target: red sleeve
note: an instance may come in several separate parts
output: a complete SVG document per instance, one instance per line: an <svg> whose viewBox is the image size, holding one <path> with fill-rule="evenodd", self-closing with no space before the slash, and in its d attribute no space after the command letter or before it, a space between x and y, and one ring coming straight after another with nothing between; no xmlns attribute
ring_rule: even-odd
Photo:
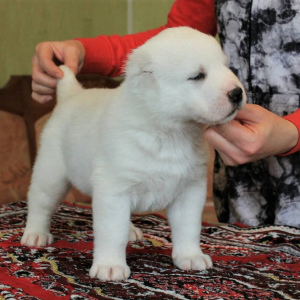
<svg viewBox="0 0 300 300"><path fill-rule="evenodd" d="M130 52L161 31L167 28L181 26L188 26L208 34L215 35L217 31L214 7L214 0L176 0L173 5L168 15L167 24L158 28L144 32L135 34L130 34L123 36L114 35L112 36L107 36L101 35L94 38L84 38L78 39L83 45L86 52L84 64L82 71L84 73L97 73L108 76L119 76L122 72L122 68L127 57Z"/></svg>
<svg viewBox="0 0 300 300"><path fill-rule="evenodd" d="M284 119L288 120L294 124L297 127L299 135L300 138L300 109L299 109L293 113L283 117ZM280 155L278 156L286 156L294 153L300 150L300 139L299 137L297 145L294 148L287 152Z"/></svg>

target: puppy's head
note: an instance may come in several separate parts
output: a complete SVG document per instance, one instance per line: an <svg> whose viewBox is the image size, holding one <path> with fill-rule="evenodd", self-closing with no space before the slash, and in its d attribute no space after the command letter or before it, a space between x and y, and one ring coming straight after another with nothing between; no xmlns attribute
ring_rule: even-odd
<svg viewBox="0 0 300 300"><path fill-rule="evenodd" d="M222 51L220 46L214 38L187 27L179 27L165 30L132 52L126 66L126 81L131 92L139 96L151 110L165 118L170 118L177 120L194 121L205 124L214 124L223 123L234 118L237 112L246 102L245 92L242 85L237 78L226 66L226 58Z"/></svg>

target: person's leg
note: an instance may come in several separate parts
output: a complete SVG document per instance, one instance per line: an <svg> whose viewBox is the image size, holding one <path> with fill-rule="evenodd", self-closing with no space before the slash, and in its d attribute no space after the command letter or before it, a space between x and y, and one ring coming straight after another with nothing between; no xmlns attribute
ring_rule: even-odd
<svg viewBox="0 0 300 300"><path fill-rule="evenodd" d="M278 180L278 184L277 188L279 200L278 206L276 212L275 224L283 225L287 225L291 226L300 227L300 162L300 154L299 152L286 157L278 157L278 165L282 168L283 172L282 177Z"/></svg>
<svg viewBox="0 0 300 300"><path fill-rule="evenodd" d="M232 223L239 222L247 225L256 226L262 224L274 224L275 212L277 205L277 196L275 190L275 178L269 174L269 160L263 160L253 163L251 163L236 167L226 167L217 153L216 156L214 175L214 199L217 215L220 222L227 223Z"/></svg>

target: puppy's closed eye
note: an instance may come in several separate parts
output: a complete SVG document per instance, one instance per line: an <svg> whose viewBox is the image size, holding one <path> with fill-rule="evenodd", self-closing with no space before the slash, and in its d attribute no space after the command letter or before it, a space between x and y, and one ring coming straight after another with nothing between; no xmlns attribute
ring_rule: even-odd
<svg viewBox="0 0 300 300"><path fill-rule="evenodd" d="M194 77L191 77L187 80L199 81L204 80L206 78L206 74L203 72L201 72Z"/></svg>

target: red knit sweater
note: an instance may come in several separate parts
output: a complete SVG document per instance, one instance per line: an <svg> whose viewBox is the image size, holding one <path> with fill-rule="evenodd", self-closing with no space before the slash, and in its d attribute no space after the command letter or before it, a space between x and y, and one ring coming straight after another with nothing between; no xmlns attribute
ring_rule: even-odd
<svg viewBox="0 0 300 300"><path fill-rule="evenodd" d="M176 0L173 5L167 19L167 24L156 29L140 33L121 36L118 35L108 36L101 35L94 38L84 38L78 39L83 45L85 49L85 58L84 65L82 69L82 73L97 73L109 76L118 76L122 73L124 64L128 55L131 51L144 43L149 39L163 30L167 28L179 26L188 26L211 35L216 35L217 29L214 5L214 0ZM300 109L293 113L284 117L296 125L300 134ZM298 144L290 151L283 155L288 155L300 150L300 138Z"/></svg>

